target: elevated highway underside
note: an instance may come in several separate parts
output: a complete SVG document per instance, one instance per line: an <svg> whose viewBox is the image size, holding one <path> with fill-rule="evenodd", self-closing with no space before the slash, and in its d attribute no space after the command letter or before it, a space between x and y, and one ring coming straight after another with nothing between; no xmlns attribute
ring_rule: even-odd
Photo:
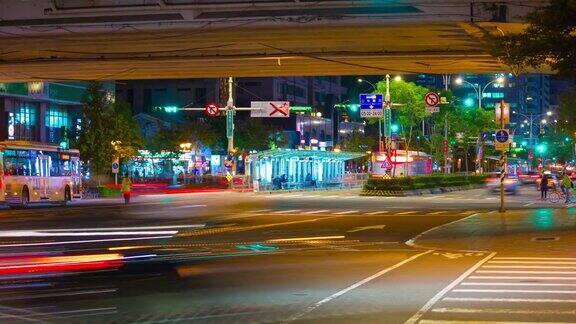
<svg viewBox="0 0 576 324"><path fill-rule="evenodd" d="M128 18L106 8L73 9L73 13L55 11L47 16L50 10L41 6L30 8L0 12L0 82L43 80L145 79L242 76L371 75L414 73L453 73L460 72L483 73L508 71L508 68L486 53L481 38L486 33L505 33L518 31L523 27L520 22L488 22L490 18L466 17L468 3L451 2L450 7L416 6L401 15L393 12L405 8L405 4L383 8L391 12L375 17L368 15L353 18L331 17L327 15L337 9L323 9L322 16L311 17L307 6L308 15L295 20L284 17L237 19L239 14L248 15L243 9L224 13L217 11L220 16L204 11L182 25L174 25L148 22L142 25L121 21ZM97 12L98 20L107 19L106 23L89 24ZM28 16L11 17L27 10L31 12ZM65 18L54 18L53 14L62 14ZM264 15L261 10L249 15ZM287 11L286 15L293 15L294 11ZM17 2L27 5L31 2Z"/></svg>

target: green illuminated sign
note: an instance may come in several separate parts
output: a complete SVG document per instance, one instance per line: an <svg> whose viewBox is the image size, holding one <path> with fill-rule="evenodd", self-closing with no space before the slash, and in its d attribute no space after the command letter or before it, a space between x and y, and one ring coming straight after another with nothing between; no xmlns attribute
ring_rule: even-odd
<svg viewBox="0 0 576 324"><path fill-rule="evenodd" d="M291 106L290 109L291 112L310 112L312 111L312 107L310 106Z"/></svg>

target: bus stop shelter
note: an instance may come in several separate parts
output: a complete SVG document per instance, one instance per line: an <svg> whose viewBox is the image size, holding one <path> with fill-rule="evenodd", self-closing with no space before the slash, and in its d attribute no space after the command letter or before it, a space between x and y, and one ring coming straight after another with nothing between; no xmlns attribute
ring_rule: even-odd
<svg viewBox="0 0 576 324"><path fill-rule="evenodd" d="M247 170L250 170L251 175L256 190L283 189L311 187L323 188L324 187L340 186L343 182L345 171L345 161L361 157L365 155L364 153L308 150L277 149L265 151L250 155Z"/></svg>

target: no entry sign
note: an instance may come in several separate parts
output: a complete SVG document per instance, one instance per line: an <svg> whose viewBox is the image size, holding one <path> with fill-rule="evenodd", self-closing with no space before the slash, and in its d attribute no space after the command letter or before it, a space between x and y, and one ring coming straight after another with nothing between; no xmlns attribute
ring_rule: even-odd
<svg viewBox="0 0 576 324"><path fill-rule="evenodd" d="M434 92L428 92L425 96L425 103L427 107L437 107L440 102L440 98L438 94Z"/></svg>
<svg viewBox="0 0 576 324"><path fill-rule="evenodd" d="M214 104L215 103L210 103L205 106L205 111L207 115L211 117L215 117L219 115L219 109L218 105Z"/></svg>

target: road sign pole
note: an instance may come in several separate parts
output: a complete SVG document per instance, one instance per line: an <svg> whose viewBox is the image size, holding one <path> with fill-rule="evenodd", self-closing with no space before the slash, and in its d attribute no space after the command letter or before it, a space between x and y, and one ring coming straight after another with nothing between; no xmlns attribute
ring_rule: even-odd
<svg viewBox="0 0 576 324"><path fill-rule="evenodd" d="M507 164L506 157L506 151L504 148L501 152L500 162L501 164L500 187L500 202L499 213L505 213L504 186L504 180L505 182ZM504 102L502 99L500 106L500 129L504 129Z"/></svg>
<svg viewBox="0 0 576 324"><path fill-rule="evenodd" d="M234 116L234 104L232 90L233 92L233 78L229 76L228 81L228 98L226 110L226 115L227 121L226 125L227 129L228 148L228 152L234 152L234 120L233 122Z"/></svg>

